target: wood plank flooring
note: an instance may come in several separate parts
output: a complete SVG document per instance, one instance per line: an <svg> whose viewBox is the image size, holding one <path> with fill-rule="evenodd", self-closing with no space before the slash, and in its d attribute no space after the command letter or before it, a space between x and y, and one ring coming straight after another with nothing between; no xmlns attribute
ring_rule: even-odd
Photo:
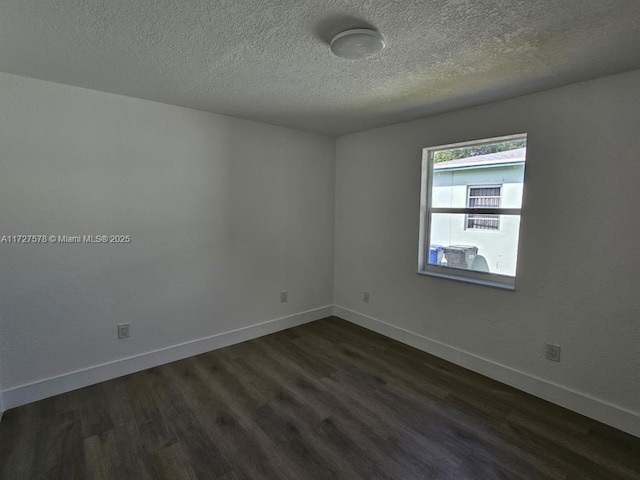
<svg viewBox="0 0 640 480"><path fill-rule="evenodd" d="M459 480L464 479L546 479L597 480L640 479L640 439L626 434L334 317L47 399L5 412L0 428L0 478L14 480L31 479L173 479L403 479Z"/></svg>

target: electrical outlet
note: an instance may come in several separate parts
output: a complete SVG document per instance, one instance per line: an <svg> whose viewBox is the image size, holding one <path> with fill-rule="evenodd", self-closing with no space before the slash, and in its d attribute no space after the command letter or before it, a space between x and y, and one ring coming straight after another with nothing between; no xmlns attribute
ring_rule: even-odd
<svg viewBox="0 0 640 480"><path fill-rule="evenodd" d="M124 323L122 324L118 324L117 327L117 335L118 339L120 339L129 338L130 334L130 324L128 323Z"/></svg>
<svg viewBox="0 0 640 480"><path fill-rule="evenodd" d="M363 300L365 303L369 303L370 297L370 293L368 291L364 291L363 294Z"/></svg>
<svg viewBox="0 0 640 480"><path fill-rule="evenodd" d="M560 362L561 345L547 344L546 347L546 357L547 359L555 362Z"/></svg>
<svg viewBox="0 0 640 480"><path fill-rule="evenodd" d="M281 303L285 303L288 302L288 292L286 291L281 291L280 295L280 299Z"/></svg>

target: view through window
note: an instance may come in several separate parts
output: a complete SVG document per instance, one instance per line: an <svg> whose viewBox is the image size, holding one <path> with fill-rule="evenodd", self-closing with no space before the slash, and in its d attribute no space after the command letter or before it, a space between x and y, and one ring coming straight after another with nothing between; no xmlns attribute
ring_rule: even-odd
<svg viewBox="0 0 640 480"><path fill-rule="evenodd" d="M423 162L420 254L419 272L511 288L515 285L519 232L525 172L527 141L526 134L430 148L424 149Z"/></svg>
<svg viewBox="0 0 640 480"><path fill-rule="evenodd" d="M489 187L482 186L480 187L469 187L468 207L473 208L480 208L484 207L491 208L496 208L500 207L501 192L502 186ZM474 229L499 230L499 215L487 215L469 214L467 217L466 228Z"/></svg>

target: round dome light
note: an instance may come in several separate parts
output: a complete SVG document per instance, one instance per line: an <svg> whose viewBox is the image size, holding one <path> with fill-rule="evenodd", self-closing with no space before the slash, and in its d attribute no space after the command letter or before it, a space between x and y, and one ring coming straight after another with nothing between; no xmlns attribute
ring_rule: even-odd
<svg viewBox="0 0 640 480"><path fill-rule="evenodd" d="M368 29L351 29L338 34L332 39L330 46L333 53L340 57L348 59L363 59L377 54L383 50L385 46L384 40L381 34L376 31Z"/></svg>

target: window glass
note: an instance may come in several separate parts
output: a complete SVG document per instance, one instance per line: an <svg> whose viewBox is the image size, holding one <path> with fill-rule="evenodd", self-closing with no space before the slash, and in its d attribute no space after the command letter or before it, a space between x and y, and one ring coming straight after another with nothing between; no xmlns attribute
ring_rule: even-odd
<svg viewBox="0 0 640 480"><path fill-rule="evenodd" d="M524 183L527 138L524 134L507 137L425 149L423 160L423 170L420 259L419 272L443 275L481 283L485 282L512 287L515 283L520 222Z"/></svg>

